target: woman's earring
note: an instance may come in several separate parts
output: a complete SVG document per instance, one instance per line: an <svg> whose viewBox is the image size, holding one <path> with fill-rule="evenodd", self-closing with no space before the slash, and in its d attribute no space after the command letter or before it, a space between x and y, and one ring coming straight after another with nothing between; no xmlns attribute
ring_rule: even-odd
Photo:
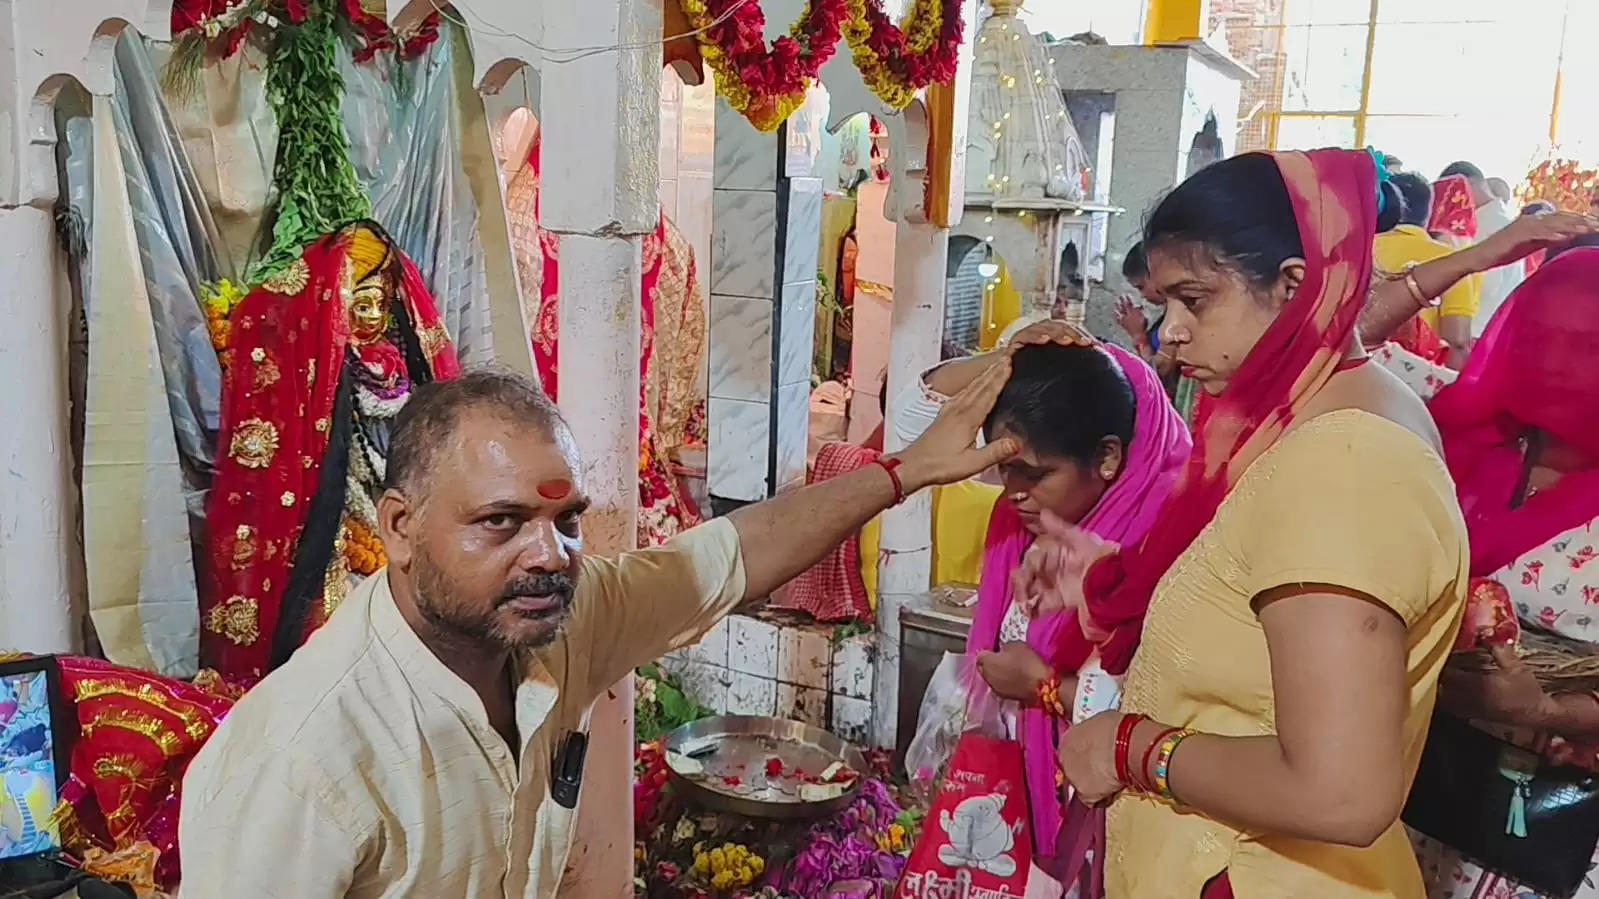
<svg viewBox="0 0 1599 899"><path fill-rule="evenodd" d="M1108 482L1113 480L1116 475L1115 469L1107 466L1101 468L1101 473L1102 479Z"/></svg>

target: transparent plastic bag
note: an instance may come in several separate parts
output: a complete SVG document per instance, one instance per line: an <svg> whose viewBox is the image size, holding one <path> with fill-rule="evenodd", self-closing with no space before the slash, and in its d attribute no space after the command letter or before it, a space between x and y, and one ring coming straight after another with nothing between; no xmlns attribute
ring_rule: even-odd
<svg viewBox="0 0 1599 899"><path fill-rule="evenodd" d="M930 680L919 710L917 730L906 751L906 769L913 788L929 796L940 781L961 736L969 732L1006 739L1010 736L1006 720L1006 702L993 694L977 673L974 659L963 653L946 652Z"/></svg>

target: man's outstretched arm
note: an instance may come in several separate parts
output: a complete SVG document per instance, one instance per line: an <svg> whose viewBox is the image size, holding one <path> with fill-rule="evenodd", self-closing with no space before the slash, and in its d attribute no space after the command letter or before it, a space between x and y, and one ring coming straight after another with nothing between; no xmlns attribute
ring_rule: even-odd
<svg viewBox="0 0 1599 899"><path fill-rule="evenodd" d="M579 580L579 593L568 629L568 644L588 660L588 695L596 695L632 669L697 640L742 601L763 598L820 560L870 519L892 505L896 497L894 481L882 466L873 466L785 493L684 532L662 546L623 554L613 559L586 558ZM896 471L906 495L927 486L961 480L1007 459L1017 451L1009 439L976 449L975 437L1010 373L1008 358L997 363L943 406L939 415L918 440L891 458L899 461Z"/></svg>
<svg viewBox="0 0 1599 899"><path fill-rule="evenodd" d="M811 566L877 515L892 505L897 497L893 479L882 465L874 465L801 488L737 510L728 516L737 530L745 573L745 599L764 597ZM1008 459L1018 450L1012 441L1004 440L976 449L976 437L1011 371L1008 355L995 362L942 407L938 417L923 435L903 451L885 459L899 461L895 471L907 496L925 487L960 481Z"/></svg>

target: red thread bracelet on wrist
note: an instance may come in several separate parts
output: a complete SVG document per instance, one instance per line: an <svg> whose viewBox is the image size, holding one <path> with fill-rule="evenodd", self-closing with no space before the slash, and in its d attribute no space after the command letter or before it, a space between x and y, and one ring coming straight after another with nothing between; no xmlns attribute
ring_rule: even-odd
<svg viewBox="0 0 1599 899"><path fill-rule="evenodd" d="M892 482L895 498L892 505L897 506L904 502L906 495L901 478L897 470L901 464L901 459L893 457L880 457L871 463L882 468L888 475Z"/></svg>
<svg viewBox="0 0 1599 899"><path fill-rule="evenodd" d="M1141 715L1129 714L1123 716L1118 723L1115 742L1114 761L1115 772L1120 782L1125 785L1132 782L1129 757L1131 737L1136 726L1145 718Z"/></svg>

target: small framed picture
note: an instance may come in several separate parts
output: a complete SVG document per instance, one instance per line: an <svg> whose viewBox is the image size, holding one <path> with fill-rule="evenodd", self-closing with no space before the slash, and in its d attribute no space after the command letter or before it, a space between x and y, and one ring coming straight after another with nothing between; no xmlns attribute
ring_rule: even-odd
<svg viewBox="0 0 1599 899"><path fill-rule="evenodd" d="M43 656L0 663L0 872L19 863L55 856L62 848L54 816L67 775L68 747L63 739L66 710L62 702L58 670L53 657Z"/></svg>

